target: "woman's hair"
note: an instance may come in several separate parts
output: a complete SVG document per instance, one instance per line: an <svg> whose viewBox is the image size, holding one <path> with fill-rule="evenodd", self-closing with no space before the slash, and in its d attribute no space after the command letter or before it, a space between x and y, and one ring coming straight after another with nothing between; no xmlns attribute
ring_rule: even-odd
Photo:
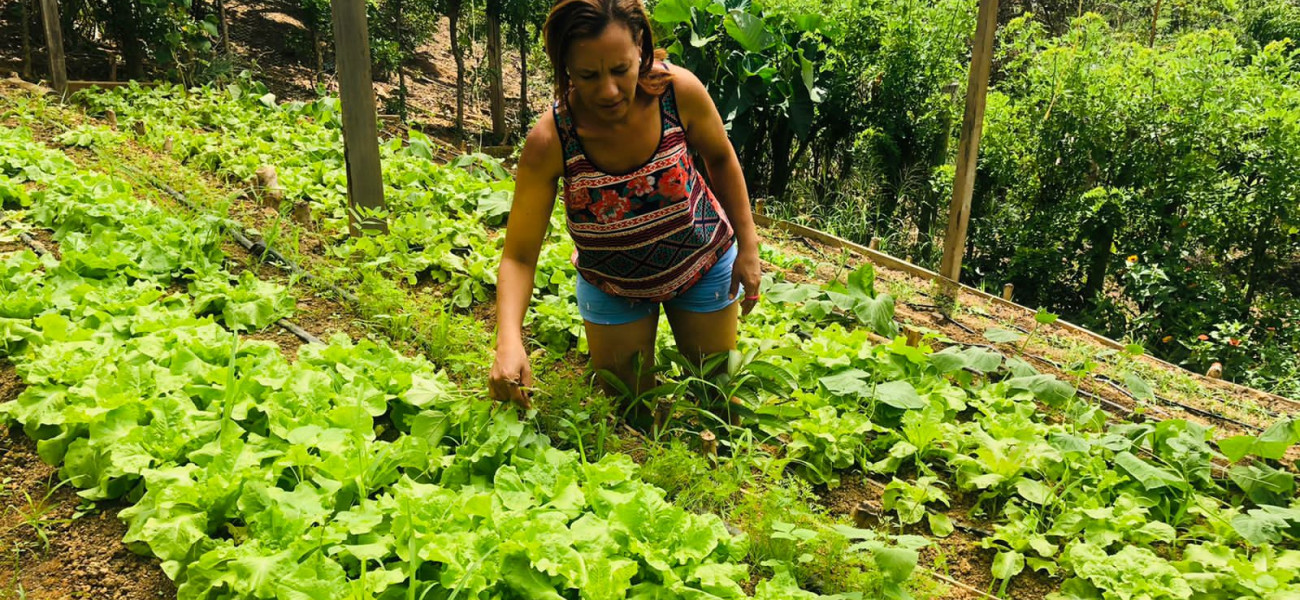
<svg viewBox="0 0 1300 600"><path fill-rule="evenodd" d="M610 23L618 22L629 28L634 41L639 40L642 60L639 71L639 88L653 95L662 94L672 76L665 69L655 69L655 61L666 58L666 51L655 49L653 35L642 0L557 0L544 25L544 41L547 54L552 64L556 99L565 100L571 83L564 61L572 42L598 37Z"/></svg>

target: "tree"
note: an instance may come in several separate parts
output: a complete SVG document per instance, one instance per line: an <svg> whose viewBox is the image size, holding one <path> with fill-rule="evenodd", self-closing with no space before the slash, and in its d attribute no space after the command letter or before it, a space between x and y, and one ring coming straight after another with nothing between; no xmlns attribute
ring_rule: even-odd
<svg viewBox="0 0 1300 600"><path fill-rule="evenodd" d="M504 140L506 135L503 73L502 62L502 21L507 11L507 0L487 0L485 4L485 12L487 27L487 41L490 112L492 121L492 131L494 138L498 141Z"/></svg>

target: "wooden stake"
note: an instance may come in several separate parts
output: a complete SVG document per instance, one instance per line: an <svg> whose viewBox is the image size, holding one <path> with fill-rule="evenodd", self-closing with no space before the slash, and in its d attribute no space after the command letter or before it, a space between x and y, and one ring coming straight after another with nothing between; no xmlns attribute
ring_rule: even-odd
<svg viewBox="0 0 1300 600"><path fill-rule="evenodd" d="M67 80L66 65L61 32L57 0L40 0L47 42L52 84L55 91L62 98L67 93Z"/></svg>
<svg viewBox="0 0 1300 600"><path fill-rule="evenodd" d="M1014 285L1011 283L1006 283L1003 288L1002 297L1004 300L1011 301L1013 295Z"/></svg>
<svg viewBox="0 0 1300 600"><path fill-rule="evenodd" d="M105 109L105 118L109 126L113 129L117 129L118 125L118 121L116 113L113 109Z"/></svg>
<svg viewBox="0 0 1300 600"><path fill-rule="evenodd" d="M146 126L144 122L139 120L133 121L133 130L135 134L138 138L144 138L147 132Z"/></svg>
<svg viewBox="0 0 1300 600"><path fill-rule="evenodd" d="M361 0L331 0L337 69L341 103L345 158L347 165L350 229L352 235L357 236L364 231L387 232L386 221L378 217L362 215L362 211L376 211L385 208L376 124L377 120L370 66L370 52L365 2Z"/></svg>
<svg viewBox="0 0 1300 600"><path fill-rule="evenodd" d="M879 250L880 242L879 238L873 236L869 242L868 248L872 250Z"/></svg>
<svg viewBox="0 0 1300 600"><path fill-rule="evenodd" d="M653 414L654 420L654 430L656 434L662 431L671 416L673 404L670 400L664 399L660 399L655 406Z"/></svg>
<svg viewBox="0 0 1300 600"><path fill-rule="evenodd" d="M907 340L906 344L910 347L918 347L922 337L922 335L920 331L913 329L909 327L905 327L904 330Z"/></svg>
<svg viewBox="0 0 1300 600"><path fill-rule="evenodd" d="M173 138L169 136L165 140L163 146L163 152L170 154L173 150L174 146L174 142Z"/></svg>
<svg viewBox="0 0 1300 600"><path fill-rule="evenodd" d="M702 454L711 461L717 461L717 439L716 434L708 430L705 430L700 433L701 444L702 442L701 450Z"/></svg>
<svg viewBox="0 0 1300 600"><path fill-rule="evenodd" d="M304 200L299 200L293 205L291 219L303 227L310 226L311 218L310 206L308 202Z"/></svg>
<svg viewBox="0 0 1300 600"><path fill-rule="evenodd" d="M855 526L861 529L868 529L879 517L879 511L869 503L864 501L853 508L851 512L851 517L854 522Z"/></svg>
<svg viewBox="0 0 1300 600"><path fill-rule="evenodd" d="M254 183L256 192L264 206L278 211L283 197L283 188L278 182L278 173L273 165L263 165L255 171Z"/></svg>
<svg viewBox="0 0 1300 600"><path fill-rule="evenodd" d="M1211 379L1221 379L1223 372L1223 365L1219 362L1214 362L1208 370L1206 376Z"/></svg>
<svg viewBox="0 0 1300 600"><path fill-rule="evenodd" d="M965 247L980 139L984 115L997 15L997 0L980 0L975 41L969 74L967 96L959 145L956 174L940 275L954 282L959 282L962 257Z"/></svg>

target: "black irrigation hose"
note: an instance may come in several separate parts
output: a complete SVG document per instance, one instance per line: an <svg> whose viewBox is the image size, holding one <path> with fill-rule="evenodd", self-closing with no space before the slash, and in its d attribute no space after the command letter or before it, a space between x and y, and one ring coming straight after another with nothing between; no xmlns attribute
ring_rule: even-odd
<svg viewBox="0 0 1300 600"><path fill-rule="evenodd" d="M331 291L350 303L359 304L359 298L354 294L332 283L325 282L298 265L261 239L251 240L232 219L226 229L237 243L251 254L278 264L292 273L309 282L316 281L322 283ZM131 172L167 194L195 213L203 213L201 209L181 193L162 182L127 165L121 165L122 169Z"/></svg>
<svg viewBox="0 0 1300 600"><path fill-rule="evenodd" d="M18 231L20 240L30 247L37 255L42 256L51 254L50 250L46 248L43 244L22 230L11 221L6 219L0 224L8 229Z"/></svg>
<svg viewBox="0 0 1300 600"><path fill-rule="evenodd" d="M1160 403L1167 406L1179 408L1187 413L1233 425L1249 431L1262 432L1264 428L1232 418L1223 414L1193 406L1153 393L1153 397ZM1122 387L1113 379L1103 374L1093 373L1089 376L1125 395L1136 403L1143 403L1136 396ZM1079 389L1080 394L1097 400L1104 405L1129 415L1133 414L1132 410L1119 404L1103 399L1099 396ZM1034 359L1060 370L1064 370L1061 364L1044 357L1025 352L1024 356ZM976 331L953 319L945 317L946 322L951 323L973 335ZM958 345L969 347L978 347L1001 352L997 347L986 344L978 344L958 343ZM1265 407L1258 407L1266 414L1273 418L1282 418L1279 414ZM1024 334L1029 334L1029 331L1018 325L1012 325L1015 329ZM918 308L928 306L904 303L908 306ZM1168 415L1161 410L1161 414Z"/></svg>
<svg viewBox="0 0 1300 600"><path fill-rule="evenodd" d="M30 247L37 254L43 256L52 253L43 244L16 226L13 222L6 219L0 222L5 228L18 231L20 240ZM277 325L293 334L307 344L324 344L320 339L285 318L275 321Z"/></svg>
<svg viewBox="0 0 1300 600"><path fill-rule="evenodd" d="M1221 421L1251 431L1262 432L1264 428L1212 411L1189 405L1159 395L1153 392L1153 396L1159 403L1178 408L1192 414L1206 418ZM1107 384L1114 389L1128 397L1138 404L1142 402L1134 394L1120 386L1115 380L1103 374L1089 374L1089 376ZM1053 360L1031 354L1024 354L1063 371L1062 366ZM1272 418L1282 418L1278 414L1264 407L1259 408ZM1027 335L1029 332L1018 326L1014 327Z"/></svg>
<svg viewBox="0 0 1300 600"><path fill-rule="evenodd" d="M306 343L311 344L324 344L324 342L315 336L285 318L282 318L276 321L276 324L288 331L302 340Z"/></svg>

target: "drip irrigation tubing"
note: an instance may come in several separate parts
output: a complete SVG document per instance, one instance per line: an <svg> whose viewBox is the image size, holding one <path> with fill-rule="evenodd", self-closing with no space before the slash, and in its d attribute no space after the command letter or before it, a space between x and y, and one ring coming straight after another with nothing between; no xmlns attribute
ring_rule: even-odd
<svg viewBox="0 0 1300 600"><path fill-rule="evenodd" d="M1153 393L1153 398L1159 403L1180 409L1190 414L1232 425L1253 432L1262 432L1264 428L1209 410L1193 406ZM1119 385L1114 379L1104 374L1092 373L1088 377L1108 386L1139 404L1144 402ZM1096 395L1079 388L1080 393L1091 398L1095 398L1107 406L1130 415L1134 413L1131 409L1111 401L1103 399ZM1025 356L1064 371L1061 364L1042 356L1026 352L1021 352ZM989 349L1001 353L1000 349L992 345L956 342L956 345ZM950 323L973 335L975 331L956 320L945 317L945 322ZM1258 408L1271 418L1283 418L1280 414L1265 407ZM1029 334L1029 331L1018 325L1012 325L1015 329L1024 334ZM926 306L905 303L908 307L919 308Z"/></svg>
<svg viewBox="0 0 1300 600"><path fill-rule="evenodd" d="M227 231L238 244L253 255L277 264L294 274L309 282L318 282L343 299L354 304L359 304L359 298L354 294L332 283L324 281L302 268L262 239L251 239L242 231L242 226L232 219L224 219L227 223ZM121 168L144 180L170 196L191 211L200 214L204 211L181 193L163 182L128 165L120 165Z"/></svg>
<svg viewBox="0 0 1300 600"><path fill-rule="evenodd" d="M1238 420L1223 414L1197 407L1188 405L1152 392L1153 398L1162 404L1180 409L1192 414L1226 423L1255 432L1262 432L1264 428ZM1089 376L1106 384L1138 403L1143 402L1136 395L1120 386L1115 380L1103 374L1094 373ZM1028 353L1023 354L1060 370L1064 370L1060 364L1048 358ZM1281 415L1264 407L1258 407L1266 414L1272 418L1281 418ZM1017 329L1024 333L1029 333L1017 325Z"/></svg>
<svg viewBox="0 0 1300 600"><path fill-rule="evenodd" d="M37 254L41 256L52 254L42 243L31 236L10 220L4 219L0 224L6 228L18 232L20 240L33 250ZM276 324L308 344L323 344L322 340L285 318L277 319Z"/></svg>

